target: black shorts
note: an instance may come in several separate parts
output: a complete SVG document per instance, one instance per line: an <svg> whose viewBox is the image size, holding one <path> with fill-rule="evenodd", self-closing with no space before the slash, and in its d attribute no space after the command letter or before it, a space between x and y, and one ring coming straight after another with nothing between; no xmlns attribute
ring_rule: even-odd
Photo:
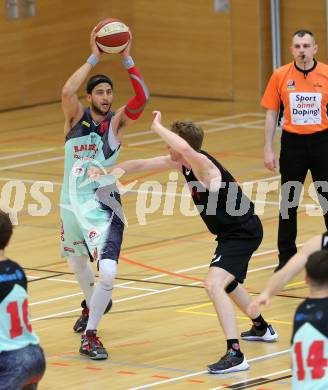
<svg viewBox="0 0 328 390"><path fill-rule="evenodd" d="M246 277L249 262L253 253L259 246L263 237L263 231L261 222L258 216L254 215L244 223L237 226L232 230L217 237L218 245L216 249L215 254L210 264L210 267L218 267L225 270L234 276L237 282L242 283Z"/></svg>

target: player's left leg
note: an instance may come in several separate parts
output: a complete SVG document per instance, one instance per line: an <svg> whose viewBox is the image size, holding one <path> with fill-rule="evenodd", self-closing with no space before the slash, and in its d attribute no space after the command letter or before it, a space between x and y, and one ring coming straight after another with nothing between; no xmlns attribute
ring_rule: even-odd
<svg viewBox="0 0 328 390"><path fill-rule="evenodd" d="M116 274L119 255L123 236L124 224L118 216L110 209L98 210L102 215L98 225L94 224L94 230L97 234L90 240L90 230L86 236L86 240L90 251L98 261L99 278L90 301L89 313L89 317L85 333L82 337L81 342L80 353L87 356L93 360L104 359L108 358L108 353L97 336L97 328L104 313L111 303L113 286ZM108 223L104 225L104 218L106 218Z"/></svg>
<svg viewBox="0 0 328 390"><path fill-rule="evenodd" d="M236 315L231 301L226 291L226 287L235 279L234 275L223 269L217 266L211 266L208 273L205 283L206 290L210 298L214 305L220 323L226 338L227 344L227 352L215 363L208 366L209 372L213 374L247 370L249 366L242 352L241 353L237 332L237 326Z"/></svg>

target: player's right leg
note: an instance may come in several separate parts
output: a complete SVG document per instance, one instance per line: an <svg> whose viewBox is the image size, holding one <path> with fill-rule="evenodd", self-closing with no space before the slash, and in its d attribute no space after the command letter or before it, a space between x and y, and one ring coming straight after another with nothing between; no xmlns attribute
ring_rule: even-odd
<svg viewBox="0 0 328 390"><path fill-rule="evenodd" d="M100 204L98 209L94 210L88 214L89 221L93 228L84 231L84 236L90 252L98 262L99 277L90 302L90 308L89 317L85 332L82 336L81 341L80 353L94 360L105 359L108 357L108 353L97 336L97 329L103 315L111 304L112 295L123 234L124 224L114 211L104 204Z"/></svg>
<svg viewBox="0 0 328 390"><path fill-rule="evenodd" d="M242 285L238 284L238 285L229 295L230 297L241 310L250 318L252 322L252 326L250 330L241 333L241 339L244 340L253 341L274 342L278 340L278 335L272 325L267 323L261 315L260 311L254 316L249 316L248 309L251 299L247 291Z"/></svg>
<svg viewBox="0 0 328 390"><path fill-rule="evenodd" d="M91 266L89 254L80 225L77 220L73 212L62 207L61 212L62 229L61 227L61 250L62 256L67 256L68 263L76 278L83 293L85 304L81 304L82 308L82 312L73 327L75 332L84 332L89 316L89 311L88 309L94 289L94 274Z"/></svg>

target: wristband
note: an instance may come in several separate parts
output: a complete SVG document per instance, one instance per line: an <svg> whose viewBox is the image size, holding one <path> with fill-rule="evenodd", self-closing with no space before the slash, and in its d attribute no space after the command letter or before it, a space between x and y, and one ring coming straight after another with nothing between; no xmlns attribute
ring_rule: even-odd
<svg viewBox="0 0 328 390"><path fill-rule="evenodd" d="M131 56L127 56L129 57L124 57L123 60L123 64L126 69L130 69L131 68L135 65L133 60Z"/></svg>
<svg viewBox="0 0 328 390"><path fill-rule="evenodd" d="M86 62L90 64L93 68L99 61L99 59L96 55L92 54L88 57L88 58Z"/></svg>

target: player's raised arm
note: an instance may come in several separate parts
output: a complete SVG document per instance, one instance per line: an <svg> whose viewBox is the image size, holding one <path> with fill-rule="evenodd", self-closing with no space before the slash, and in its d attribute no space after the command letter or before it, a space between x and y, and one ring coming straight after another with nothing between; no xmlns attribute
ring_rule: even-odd
<svg viewBox="0 0 328 390"><path fill-rule="evenodd" d="M148 89L138 69L135 64L133 59L130 53L131 44L132 40L132 35L130 31L130 40L128 45L121 54L122 56L123 66L127 69L130 79L135 95L129 100L127 104L119 109L116 113L112 120L112 123L114 132L118 133L120 129L126 126L130 123L136 121L141 115L146 105L149 98L149 94Z"/></svg>
<svg viewBox="0 0 328 390"><path fill-rule="evenodd" d="M90 39L90 44L92 53L88 58L84 64L73 73L66 82L62 89L61 99L62 101L62 108L64 113L65 119L65 134L69 131L72 126L82 117L83 113L83 107L77 96L77 92L80 87L87 77L92 68L99 62L100 57L101 53L96 43L95 27L91 32Z"/></svg>
<svg viewBox="0 0 328 390"><path fill-rule="evenodd" d="M221 180L221 176L220 172L214 164L204 155L195 150L188 142L178 135L163 126L161 122L161 113L158 111L153 111L154 117L151 128L164 140L167 145L182 156L186 163L190 165L196 176L208 189L215 190L220 189Z"/></svg>

